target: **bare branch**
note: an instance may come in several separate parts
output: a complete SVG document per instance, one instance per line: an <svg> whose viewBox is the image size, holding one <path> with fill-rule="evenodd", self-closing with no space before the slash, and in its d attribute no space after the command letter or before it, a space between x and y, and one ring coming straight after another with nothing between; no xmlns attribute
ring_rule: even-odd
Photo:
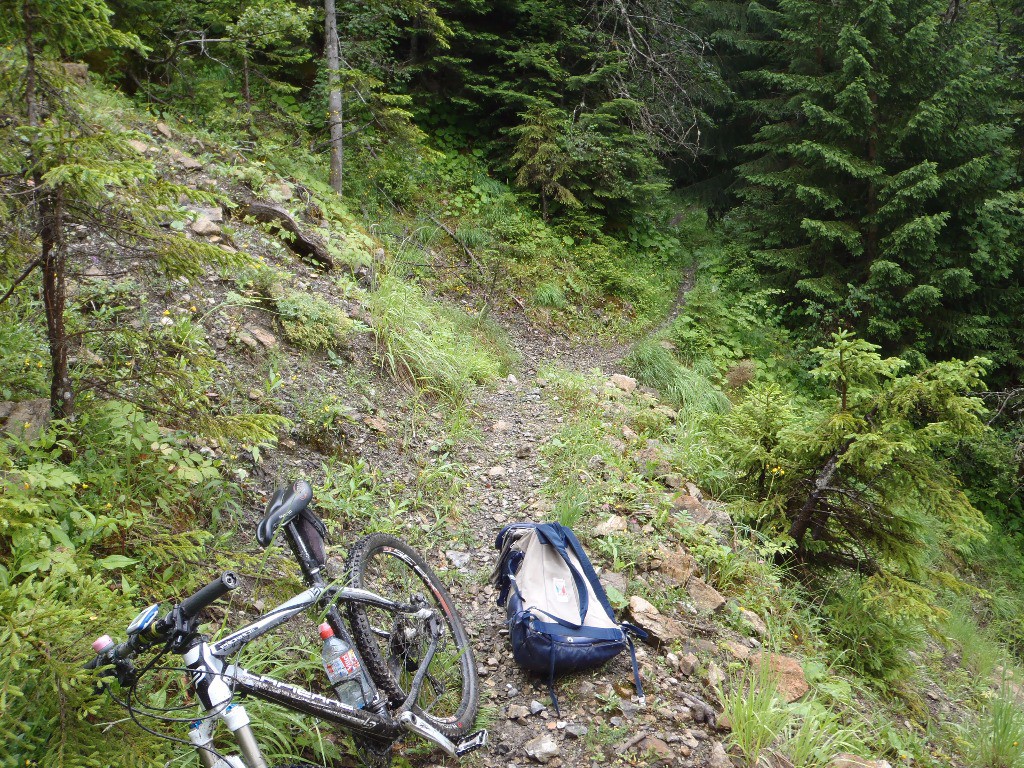
<svg viewBox="0 0 1024 768"><path fill-rule="evenodd" d="M40 258L35 258L23 272L12 284L4 295L0 299L0 304L2 304L11 297L16 289L36 268L40 266L42 262Z"/></svg>

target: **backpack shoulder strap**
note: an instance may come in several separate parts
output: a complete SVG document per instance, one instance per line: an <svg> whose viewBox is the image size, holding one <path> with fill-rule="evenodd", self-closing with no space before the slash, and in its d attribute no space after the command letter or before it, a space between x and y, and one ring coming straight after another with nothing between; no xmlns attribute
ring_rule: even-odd
<svg viewBox="0 0 1024 768"><path fill-rule="evenodd" d="M563 531L569 530L556 523L546 523L537 526L536 530L539 539L544 543L550 546L557 552L568 568L572 576L579 599L579 625L584 624L589 607L589 592L584 576L568 556L567 542Z"/></svg>
<svg viewBox="0 0 1024 768"><path fill-rule="evenodd" d="M584 574L591 584L595 595L609 618L615 620L615 613L608 599L607 595L593 566L573 531L567 527L559 525L566 541L577 559Z"/></svg>

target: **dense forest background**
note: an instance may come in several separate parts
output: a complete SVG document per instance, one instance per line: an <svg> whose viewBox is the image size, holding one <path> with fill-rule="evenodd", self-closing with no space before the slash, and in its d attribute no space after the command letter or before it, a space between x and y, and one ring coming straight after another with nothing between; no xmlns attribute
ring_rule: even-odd
<svg viewBox="0 0 1024 768"><path fill-rule="evenodd" d="M688 546L725 591L768 614L773 644L820 660L819 683L841 667L853 684L827 690L773 733L731 744L752 766L775 738L853 744L904 765L1024 766L1024 721L1006 683L1024 650L1024 204L1024 3L1019 0L590 0L324 0L5 0L0 3L0 396L5 406L45 398L43 432L8 423L0 454L0 602L4 648L0 698L18 717L2 726L12 764L109 765L90 722L100 715L73 648L97 617L131 616L131 599L204 580L183 564L210 563L229 540L264 454L288 440L325 454L318 491L340 510L372 500L400 518L408 508L455 521L466 486L455 455L426 479L396 491L333 464L345 431L378 416L354 366L353 338L369 334L376 373L412 387L410 414L438 406L448 412L439 445L459 446L473 417L472 392L507 375L517 362L489 314L513 315L554 336L622 345L621 366L670 411L624 412L636 445L608 454L582 373L550 372L568 422L544 459L555 477L542 493L561 520L579 524L600 508L651 518L652 531ZM650 495L679 475L727 505L745 544L685 538ZM225 373L218 318L269 310L295 359L274 350L253 371ZM971 678L943 682L964 712L953 728L928 710L912 672L930 648L944 664L954 644ZM289 397L283 372L297 360L344 379L349 392ZM646 554L628 537L590 542L611 567L641 573ZM205 306L194 297L210 274L231 286ZM793 755L794 765L826 766L836 750ZM584 483L595 456L620 468ZM264 344L233 329L231 349ZM142 766L149 741L122 746ZM299 256L327 278L297 276ZM854 713L878 703L880 720ZM314 749L300 737L280 749ZM73 727L76 746L53 736Z"/></svg>

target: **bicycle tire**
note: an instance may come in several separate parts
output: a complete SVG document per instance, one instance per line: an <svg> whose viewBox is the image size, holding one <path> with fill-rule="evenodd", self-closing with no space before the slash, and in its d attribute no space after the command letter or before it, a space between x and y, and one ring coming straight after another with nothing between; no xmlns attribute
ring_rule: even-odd
<svg viewBox="0 0 1024 768"><path fill-rule="evenodd" d="M348 569L352 585L398 601L411 601L414 595L419 595L444 617L447 630L441 638L413 711L431 723L449 738L457 739L472 731L479 703L479 691L476 667L468 636L446 588L418 553L400 538L376 532L359 540L349 554ZM405 700L409 685L430 640L424 624L379 608L350 602L348 612L354 640L373 680L394 706Z"/></svg>

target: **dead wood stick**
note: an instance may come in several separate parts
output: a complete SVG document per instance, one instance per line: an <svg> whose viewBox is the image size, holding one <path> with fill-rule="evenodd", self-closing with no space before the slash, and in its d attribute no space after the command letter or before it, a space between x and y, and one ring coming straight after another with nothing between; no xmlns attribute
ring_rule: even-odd
<svg viewBox="0 0 1024 768"><path fill-rule="evenodd" d="M239 204L239 212L243 215L250 215L258 221L269 225L292 236L288 238L282 238L288 247L297 254L314 262L323 269L332 269L335 263L323 239L316 233L304 228L289 212L280 206L261 201L246 201Z"/></svg>

